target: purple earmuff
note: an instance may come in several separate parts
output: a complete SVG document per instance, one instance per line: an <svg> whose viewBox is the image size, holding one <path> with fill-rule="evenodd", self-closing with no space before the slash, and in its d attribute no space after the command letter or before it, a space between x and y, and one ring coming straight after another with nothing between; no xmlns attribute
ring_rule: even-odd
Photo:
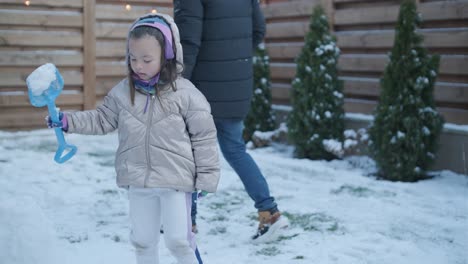
<svg viewBox="0 0 468 264"><path fill-rule="evenodd" d="M152 16L154 17L146 17L136 22L130 31L131 31L136 28L142 26L147 26L151 27L156 28L163 34L165 41L165 56L166 60L170 60L174 58L175 56L173 49L172 38L172 33L170 28L164 20L156 16Z"/></svg>

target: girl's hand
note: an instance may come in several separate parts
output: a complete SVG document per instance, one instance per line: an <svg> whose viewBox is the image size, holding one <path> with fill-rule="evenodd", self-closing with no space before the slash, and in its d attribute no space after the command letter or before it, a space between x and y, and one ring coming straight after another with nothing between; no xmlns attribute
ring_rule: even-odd
<svg viewBox="0 0 468 264"><path fill-rule="evenodd" d="M49 117L51 116L46 116L46 118L45 118L48 128L62 128L62 130L67 131L68 129L68 122L66 114L62 113L64 112L59 112L59 122L55 122Z"/></svg>

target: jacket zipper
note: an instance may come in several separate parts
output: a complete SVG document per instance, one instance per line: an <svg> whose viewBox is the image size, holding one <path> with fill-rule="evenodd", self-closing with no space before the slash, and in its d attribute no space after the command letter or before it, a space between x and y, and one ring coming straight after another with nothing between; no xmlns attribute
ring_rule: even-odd
<svg viewBox="0 0 468 264"><path fill-rule="evenodd" d="M152 95L151 97L149 111L147 126L146 131L146 138L145 147L147 163L147 170L144 182L144 186L145 188L147 187L147 183L151 170L150 153L149 148L150 148L149 144L149 140L151 128L152 119L153 111L153 107L155 96L156 95Z"/></svg>

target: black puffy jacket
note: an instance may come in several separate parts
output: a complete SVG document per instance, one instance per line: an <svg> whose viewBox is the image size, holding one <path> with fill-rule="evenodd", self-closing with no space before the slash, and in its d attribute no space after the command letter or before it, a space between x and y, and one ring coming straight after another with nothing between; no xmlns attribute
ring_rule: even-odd
<svg viewBox="0 0 468 264"><path fill-rule="evenodd" d="M211 105L212 113L215 118L244 118L249 110L252 93L253 79L252 58L253 50L262 40L265 34L265 22L257 0L174 0L174 18L179 29L183 48L185 69L183 75L194 83L197 88L203 93Z"/></svg>

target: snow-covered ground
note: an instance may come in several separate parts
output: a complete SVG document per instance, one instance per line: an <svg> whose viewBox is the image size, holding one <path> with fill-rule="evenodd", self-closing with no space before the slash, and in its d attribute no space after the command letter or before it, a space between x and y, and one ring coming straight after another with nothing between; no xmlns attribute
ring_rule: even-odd
<svg viewBox="0 0 468 264"><path fill-rule="evenodd" d="M351 264L356 263L397 264L468 264L468 177L447 171L433 172L434 178L416 183L399 183L377 180L368 174L375 170L372 160L364 157L354 157L332 162L292 159L292 148L283 144L250 151L267 177L271 190L285 216L289 218L291 226L275 243L255 245L248 241L256 227L256 213L237 176L223 160L219 191L200 200L198 245L206 264L315 263ZM0 132L0 264L76 264L80 263L93 264L135 264L132 247L129 242L127 191L116 188L113 165L117 139L116 134L97 136L67 135L67 141L78 146L78 154L65 164L59 165L52 160L57 144L52 130L39 130L28 132ZM168 251L161 244L161 263L175 263Z"/></svg>

